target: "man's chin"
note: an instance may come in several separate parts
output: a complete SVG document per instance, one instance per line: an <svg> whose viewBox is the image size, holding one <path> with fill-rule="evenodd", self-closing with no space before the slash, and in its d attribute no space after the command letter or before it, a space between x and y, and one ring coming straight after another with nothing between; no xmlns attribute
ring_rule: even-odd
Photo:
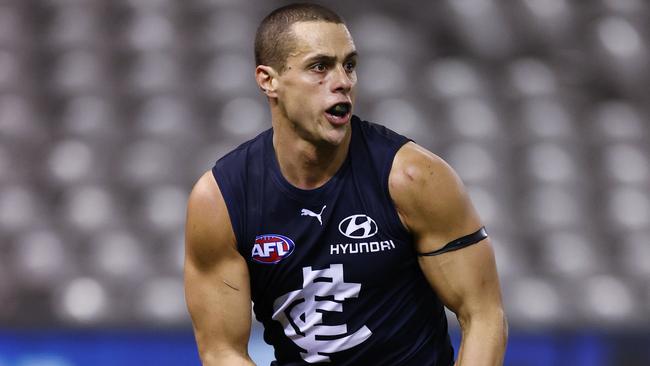
<svg viewBox="0 0 650 366"><path fill-rule="evenodd" d="M331 125L324 131L322 135L323 139L323 143L334 147L343 144L346 140L347 135L350 128L350 123L342 125L336 126Z"/></svg>

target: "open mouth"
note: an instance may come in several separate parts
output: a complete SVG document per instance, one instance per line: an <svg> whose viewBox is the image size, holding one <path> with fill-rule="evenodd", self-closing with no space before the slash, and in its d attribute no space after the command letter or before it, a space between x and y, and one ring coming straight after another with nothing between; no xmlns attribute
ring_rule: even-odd
<svg viewBox="0 0 650 366"><path fill-rule="evenodd" d="M326 110L326 113L339 118L346 116L350 111L351 109L351 104L346 102L342 102L344 103L338 103Z"/></svg>

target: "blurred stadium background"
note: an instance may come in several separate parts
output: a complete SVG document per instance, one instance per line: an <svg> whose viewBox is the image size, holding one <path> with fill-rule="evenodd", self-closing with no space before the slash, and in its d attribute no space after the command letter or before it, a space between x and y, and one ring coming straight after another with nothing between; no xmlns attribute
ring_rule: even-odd
<svg viewBox="0 0 650 366"><path fill-rule="evenodd" d="M138 365L195 365L199 363L183 296L182 267L185 202L193 182L225 152L270 126L266 103L254 84L252 42L257 24L268 11L287 2L242 0L0 0L0 366ZM360 53L358 115L402 132L448 160L464 180L494 240L511 332L507 365L650 365L650 62L650 3L644 0L539 0L339 1L324 2L345 16ZM254 325L251 354L262 365L273 358ZM457 343L458 327L450 317Z"/></svg>

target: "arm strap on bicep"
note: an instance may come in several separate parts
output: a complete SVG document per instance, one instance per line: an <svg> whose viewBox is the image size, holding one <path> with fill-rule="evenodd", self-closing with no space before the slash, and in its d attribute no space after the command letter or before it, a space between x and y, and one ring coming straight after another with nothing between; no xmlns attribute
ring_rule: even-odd
<svg viewBox="0 0 650 366"><path fill-rule="evenodd" d="M452 241L447 244L443 247L437 250L431 252L423 253L418 253L418 256L434 256L448 252L457 250L475 244L488 237L485 227L481 227L480 229L475 232Z"/></svg>

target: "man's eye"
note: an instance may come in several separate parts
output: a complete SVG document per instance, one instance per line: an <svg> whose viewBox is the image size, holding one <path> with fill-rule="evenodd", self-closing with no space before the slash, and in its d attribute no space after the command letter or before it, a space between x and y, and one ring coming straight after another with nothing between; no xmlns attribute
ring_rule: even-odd
<svg viewBox="0 0 650 366"><path fill-rule="evenodd" d="M344 66L347 71L350 72L354 71L356 64L353 62L349 62L344 65Z"/></svg>
<svg viewBox="0 0 650 366"><path fill-rule="evenodd" d="M320 72L326 71L326 66L324 64L320 63L313 65L312 68L314 70Z"/></svg>

